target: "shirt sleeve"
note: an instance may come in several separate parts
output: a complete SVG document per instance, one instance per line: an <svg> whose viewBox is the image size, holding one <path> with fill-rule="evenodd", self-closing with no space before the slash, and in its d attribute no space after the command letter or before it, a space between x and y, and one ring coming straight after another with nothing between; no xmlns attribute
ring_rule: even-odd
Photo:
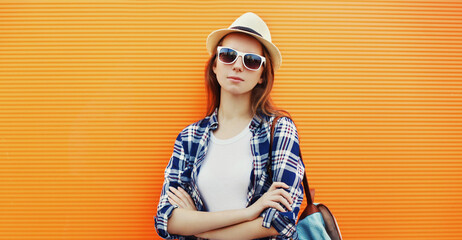
<svg viewBox="0 0 462 240"><path fill-rule="evenodd" d="M269 208L262 212L263 222L262 226L268 228L272 226L283 236L287 238L299 239L296 230L296 224L301 204L303 200L303 187L302 183L305 170L304 164L300 157L300 151L298 133L295 125L291 119L286 117L281 117L276 124L274 132L274 136L272 150L272 160L273 182L285 182L289 187L288 191L293 200L292 211L281 212L274 208Z"/></svg>
<svg viewBox="0 0 462 240"><path fill-rule="evenodd" d="M167 226L168 220L171 216L173 211L178 206L174 206L168 201L168 197L167 193L170 186L175 187L181 186L181 176L184 170L186 158L184 149L182 143L181 132L175 141L173 153L167 166L164 173L164 181L160 198L159 203L157 209L157 215L154 217L156 230L159 236L165 239L184 239L184 236L169 234L167 231Z"/></svg>

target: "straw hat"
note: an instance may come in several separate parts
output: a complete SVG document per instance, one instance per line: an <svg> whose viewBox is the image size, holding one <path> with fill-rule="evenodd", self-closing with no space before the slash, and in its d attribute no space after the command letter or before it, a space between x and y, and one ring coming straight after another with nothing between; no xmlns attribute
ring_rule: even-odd
<svg viewBox="0 0 462 240"><path fill-rule="evenodd" d="M222 29L216 30L209 34L206 43L206 47L209 53L212 54L215 52L218 42L226 35L233 32L239 32L244 33L250 35L254 37L263 44L268 51L270 55L272 62L274 71L276 71L280 66L282 62L282 58L281 54L279 50L271 41L271 37L269 29L264 21L256 14L251 12L247 12L238 18L226 29Z"/></svg>

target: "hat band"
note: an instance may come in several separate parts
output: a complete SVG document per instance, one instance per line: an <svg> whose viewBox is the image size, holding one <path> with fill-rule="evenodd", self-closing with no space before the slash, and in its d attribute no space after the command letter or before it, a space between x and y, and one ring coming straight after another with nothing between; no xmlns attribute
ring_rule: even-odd
<svg viewBox="0 0 462 240"><path fill-rule="evenodd" d="M254 30L250 28L242 26L233 26L235 27L231 27L230 29L234 29L246 31L257 35L261 37L263 36Z"/></svg>

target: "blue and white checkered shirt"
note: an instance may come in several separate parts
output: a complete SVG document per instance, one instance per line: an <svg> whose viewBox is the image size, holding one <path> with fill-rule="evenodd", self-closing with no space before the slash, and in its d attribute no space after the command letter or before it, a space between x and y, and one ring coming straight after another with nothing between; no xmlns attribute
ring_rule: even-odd
<svg viewBox="0 0 462 240"><path fill-rule="evenodd" d="M274 117L255 115L250 125L250 131L252 132L251 147L253 158L253 166L247 199L247 207L257 201L270 187L273 182L284 182L291 188L287 189L294 202L291 206L294 211L281 212L273 208L268 208L261 213L263 220L262 226L268 228L272 226L279 232L278 236L269 237L264 239L298 239L296 228L297 218L304 195L302 182L305 169L304 163L300 159L299 139L295 125L290 118L284 117L280 118L275 127L272 152L272 164L273 180L268 180L267 168L271 126ZM197 211L206 211L197 186L197 177L206 154L209 141L209 132L218 128L217 114L217 108L214 113L197 122L186 127L178 136L174 145L174 150L164 174L164 182L155 218L155 225L158 235L166 239L196 239L192 236L187 237L167 233L167 221L176 207L169 203L167 193L170 186L181 187L187 191L195 203Z"/></svg>

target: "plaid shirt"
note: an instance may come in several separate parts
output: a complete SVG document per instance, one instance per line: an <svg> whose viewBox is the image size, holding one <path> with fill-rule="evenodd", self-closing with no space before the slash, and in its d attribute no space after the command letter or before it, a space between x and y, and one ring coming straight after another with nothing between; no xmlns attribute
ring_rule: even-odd
<svg viewBox="0 0 462 240"><path fill-rule="evenodd" d="M251 182L248 188L247 207L257 201L270 187L273 182L284 182L291 188L287 189L294 202L291 206L294 211L281 212L273 208L267 208L260 215L263 219L263 227L268 228L272 226L279 232L278 236L263 239L299 239L296 230L296 224L303 197L303 187L302 183L305 167L300 158L298 133L294 124L290 118L284 117L280 118L275 127L272 152L272 165L273 179L269 181L267 170L270 134L273 117L255 115L250 125L250 131L252 132L251 147L253 158L253 169L251 173ZM184 236L169 234L167 230L167 221L176 207L169 203L167 193L170 186L181 187L187 191L195 203L197 211L206 211L198 190L197 177L202 163L207 152L210 131L218 129L217 108L214 113L201 120L186 127L178 136L174 145L174 150L164 174L164 181L156 216L154 217L156 230L159 235L166 239L197 239L193 236Z"/></svg>

